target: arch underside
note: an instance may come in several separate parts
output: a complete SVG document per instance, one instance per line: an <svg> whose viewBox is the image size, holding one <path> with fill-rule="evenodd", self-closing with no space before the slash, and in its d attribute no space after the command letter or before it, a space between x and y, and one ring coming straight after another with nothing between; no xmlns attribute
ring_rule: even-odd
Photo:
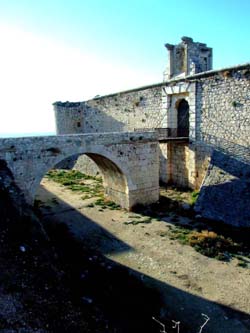
<svg viewBox="0 0 250 333"><path fill-rule="evenodd" d="M100 169L103 179L104 192L107 198L115 202L124 208L128 208L128 187L126 178L124 174L117 165L107 158L103 156L96 154L90 153L85 154L94 161Z"/></svg>
<svg viewBox="0 0 250 333"><path fill-rule="evenodd" d="M62 166L68 169L73 168L75 164L79 157L84 156L88 157L96 164L100 171L103 180L104 192L106 198L118 204L123 208L129 208L129 200L128 196L129 192L127 178L120 168L110 159L102 155L95 153L84 153L80 154L73 155L62 160L54 166L60 168ZM81 170L79 167L78 169L80 172ZM63 162L66 161L66 163Z"/></svg>

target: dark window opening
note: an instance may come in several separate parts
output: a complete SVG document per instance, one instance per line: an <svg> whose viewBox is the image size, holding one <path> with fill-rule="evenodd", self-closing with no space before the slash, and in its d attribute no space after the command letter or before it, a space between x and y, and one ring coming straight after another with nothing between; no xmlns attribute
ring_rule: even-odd
<svg viewBox="0 0 250 333"><path fill-rule="evenodd" d="M184 99L182 99L179 103L177 109L178 132L178 136L184 137L188 137L189 135L189 106L188 102Z"/></svg>
<svg viewBox="0 0 250 333"><path fill-rule="evenodd" d="M204 57L204 69L205 71L208 70L208 61L207 57Z"/></svg>

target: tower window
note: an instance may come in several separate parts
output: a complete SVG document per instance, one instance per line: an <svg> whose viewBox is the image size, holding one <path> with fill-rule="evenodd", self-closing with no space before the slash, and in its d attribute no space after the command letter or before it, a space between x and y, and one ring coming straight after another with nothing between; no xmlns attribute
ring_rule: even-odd
<svg viewBox="0 0 250 333"><path fill-rule="evenodd" d="M203 58L204 66L204 70L208 70L208 61L207 57L205 57Z"/></svg>

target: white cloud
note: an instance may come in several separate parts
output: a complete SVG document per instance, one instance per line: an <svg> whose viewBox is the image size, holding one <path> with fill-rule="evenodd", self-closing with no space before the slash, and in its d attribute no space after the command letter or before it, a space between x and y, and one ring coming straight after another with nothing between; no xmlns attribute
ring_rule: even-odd
<svg viewBox="0 0 250 333"><path fill-rule="evenodd" d="M95 96L131 88L148 83L153 83L156 79L148 73L139 72L135 69L127 68L124 63L108 59L102 59L100 55L93 55L86 50L82 50L70 47L54 40L9 26L0 24L0 43L1 47L0 58L0 92L1 97L0 108L0 134L14 132L45 132L54 130L54 117L51 104L57 100L70 100L75 101L88 99Z"/></svg>

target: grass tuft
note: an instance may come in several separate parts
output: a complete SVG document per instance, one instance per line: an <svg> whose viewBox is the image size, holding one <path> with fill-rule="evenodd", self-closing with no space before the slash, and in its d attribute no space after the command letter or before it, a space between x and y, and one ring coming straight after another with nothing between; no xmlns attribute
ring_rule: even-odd
<svg viewBox="0 0 250 333"><path fill-rule="evenodd" d="M231 238L227 238L221 235L218 235L216 232L207 230L197 231L181 227L171 228L171 234L170 238L179 240L183 244L192 246L198 252L206 256L214 258L221 260L226 261L239 252L241 248L241 244L233 242Z"/></svg>
<svg viewBox="0 0 250 333"><path fill-rule="evenodd" d="M197 200L199 195L199 191L197 189L195 192L194 190L191 194L191 197L190 202L191 206L194 206Z"/></svg>
<svg viewBox="0 0 250 333"><path fill-rule="evenodd" d="M98 206L101 206L102 209L104 209L108 208L112 210L120 209L121 208L120 205L119 205L112 201L108 200L104 198L99 198L101 199L96 200L94 204Z"/></svg>
<svg viewBox="0 0 250 333"><path fill-rule="evenodd" d="M123 223L126 225L133 225L144 224L148 224L152 222L152 218L150 216L149 218L142 220L134 220L126 222Z"/></svg>

